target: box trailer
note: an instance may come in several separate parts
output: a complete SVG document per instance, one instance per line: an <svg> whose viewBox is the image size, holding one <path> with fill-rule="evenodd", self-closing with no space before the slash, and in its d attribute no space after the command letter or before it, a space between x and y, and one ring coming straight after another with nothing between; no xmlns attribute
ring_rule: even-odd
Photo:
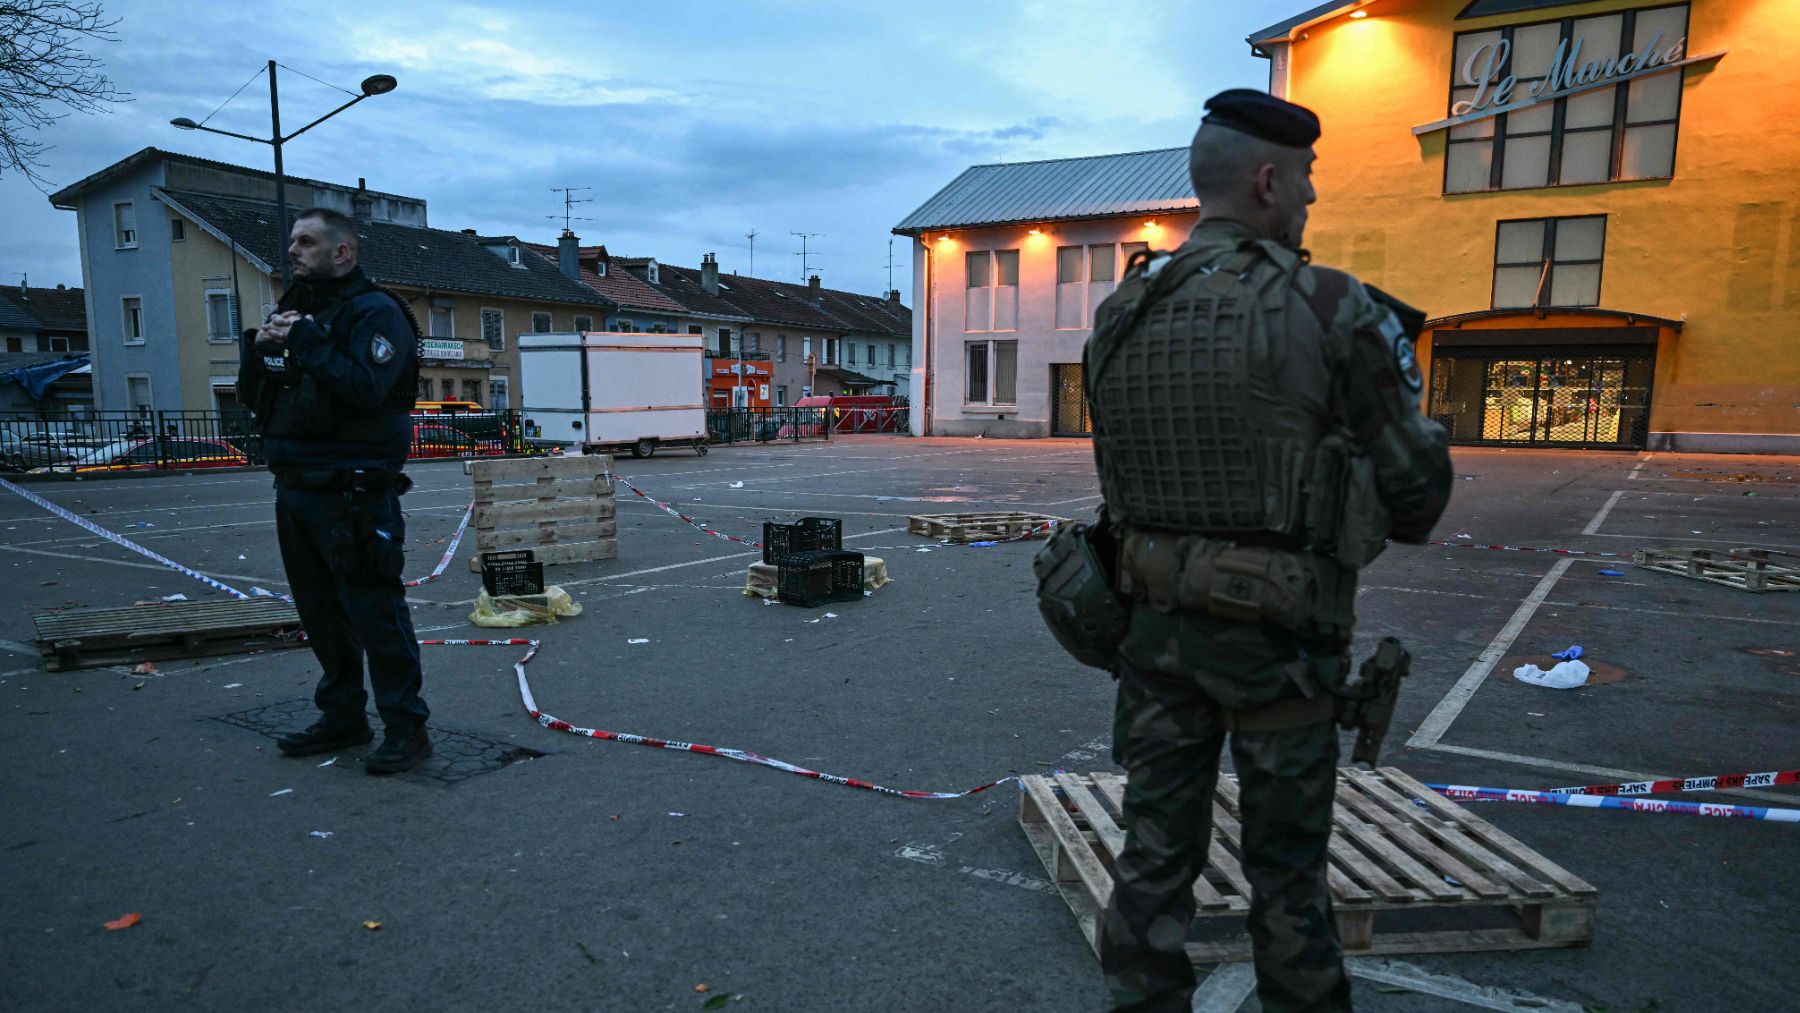
<svg viewBox="0 0 1800 1013"><path fill-rule="evenodd" d="M581 453L630 451L635 457L648 457L664 446L689 447L702 456L708 449L703 400L703 336L682 334L585 332L524 334L519 336L520 380L527 441L536 446Z"/></svg>

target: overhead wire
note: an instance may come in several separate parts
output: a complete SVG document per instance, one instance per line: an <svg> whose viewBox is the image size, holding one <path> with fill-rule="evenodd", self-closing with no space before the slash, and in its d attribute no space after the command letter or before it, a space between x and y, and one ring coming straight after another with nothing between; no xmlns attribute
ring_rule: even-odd
<svg viewBox="0 0 1800 1013"><path fill-rule="evenodd" d="M240 94L246 88L267 70L265 66L259 68L251 77L205 118L197 125L203 125L207 122Z"/></svg>

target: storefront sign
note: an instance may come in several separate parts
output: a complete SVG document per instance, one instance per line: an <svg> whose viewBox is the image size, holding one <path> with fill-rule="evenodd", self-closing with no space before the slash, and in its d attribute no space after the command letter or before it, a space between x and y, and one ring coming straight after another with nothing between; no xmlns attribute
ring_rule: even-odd
<svg viewBox="0 0 1800 1013"><path fill-rule="evenodd" d="M462 341L458 340L432 339L425 339L422 344L420 356L424 359L453 360L460 360L464 358Z"/></svg>
<svg viewBox="0 0 1800 1013"><path fill-rule="evenodd" d="M1685 37L1666 44L1660 31L1640 50L1600 60L1581 62L1581 39L1560 41L1547 75L1527 88L1524 97L1514 97L1519 87L1515 75L1500 75L1511 51L1511 43L1505 38L1479 47L1465 60L1460 72L1459 86L1477 88L1474 98L1453 104L1451 117L1412 128L1415 136L1465 124L1588 91L1678 69L1724 56L1725 50L1685 58Z"/></svg>

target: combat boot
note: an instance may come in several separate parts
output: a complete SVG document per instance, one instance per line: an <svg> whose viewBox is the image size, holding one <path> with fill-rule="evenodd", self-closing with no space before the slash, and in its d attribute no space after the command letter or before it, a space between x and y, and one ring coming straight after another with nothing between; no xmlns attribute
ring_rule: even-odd
<svg viewBox="0 0 1800 1013"><path fill-rule="evenodd" d="M402 731L390 731L385 734L381 745L362 759L367 773L379 775L398 773L412 769L432 754L432 745L424 727Z"/></svg>
<svg viewBox="0 0 1800 1013"><path fill-rule="evenodd" d="M278 748L284 754L290 756L306 756L369 743L373 738L372 730L366 721L349 724L329 721L322 718L305 729L283 735L277 741Z"/></svg>

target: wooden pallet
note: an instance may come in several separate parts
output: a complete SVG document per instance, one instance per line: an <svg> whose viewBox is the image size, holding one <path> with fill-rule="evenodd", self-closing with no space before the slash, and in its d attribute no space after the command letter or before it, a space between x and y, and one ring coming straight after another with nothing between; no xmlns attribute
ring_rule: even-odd
<svg viewBox="0 0 1800 1013"><path fill-rule="evenodd" d="M616 507L610 476L612 459L608 454L482 461L474 461L470 468L474 486L474 518L477 553L469 561L471 571L480 572L480 552L526 547L532 549L538 562L553 564L617 558Z"/></svg>
<svg viewBox="0 0 1800 1013"><path fill-rule="evenodd" d="M1343 948L1349 955L1498 950L1585 945L1592 940L1596 889L1463 807L1445 799L1394 767L1370 771L1340 769L1327 876ZM1023 776L1020 824L1091 945L1098 949L1099 921L1113 890L1113 862L1124 846L1122 807L1125 779L1117 774ZM1241 866L1241 817L1236 779L1221 775L1214 805L1214 830L1206 872L1193 888L1199 908L1186 950L1200 964L1249 959L1252 945L1242 926L1252 893Z"/></svg>
<svg viewBox="0 0 1800 1013"><path fill-rule="evenodd" d="M74 610L35 618L38 644L52 672L125 663L243 653L302 644L300 618L292 603L270 598L208 602L180 602L119 608Z"/></svg>
<svg viewBox="0 0 1800 1013"><path fill-rule="evenodd" d="M993 512L956 514L916 515L908 518L908 532L959 544L975 541L996 540L1020 537L1051 522L1067 522L1066 518L1022 512Z"/></svg>
<svg viewBox="0 0 1800 1013"><path fill-rule="evenodd" d="M1704 549L1639 549L1633 555L1634 565L1644 569L1684 576L1751 592L1800 590L1800 556L1767 549L1735 548L1728 552Z"/></svg>

